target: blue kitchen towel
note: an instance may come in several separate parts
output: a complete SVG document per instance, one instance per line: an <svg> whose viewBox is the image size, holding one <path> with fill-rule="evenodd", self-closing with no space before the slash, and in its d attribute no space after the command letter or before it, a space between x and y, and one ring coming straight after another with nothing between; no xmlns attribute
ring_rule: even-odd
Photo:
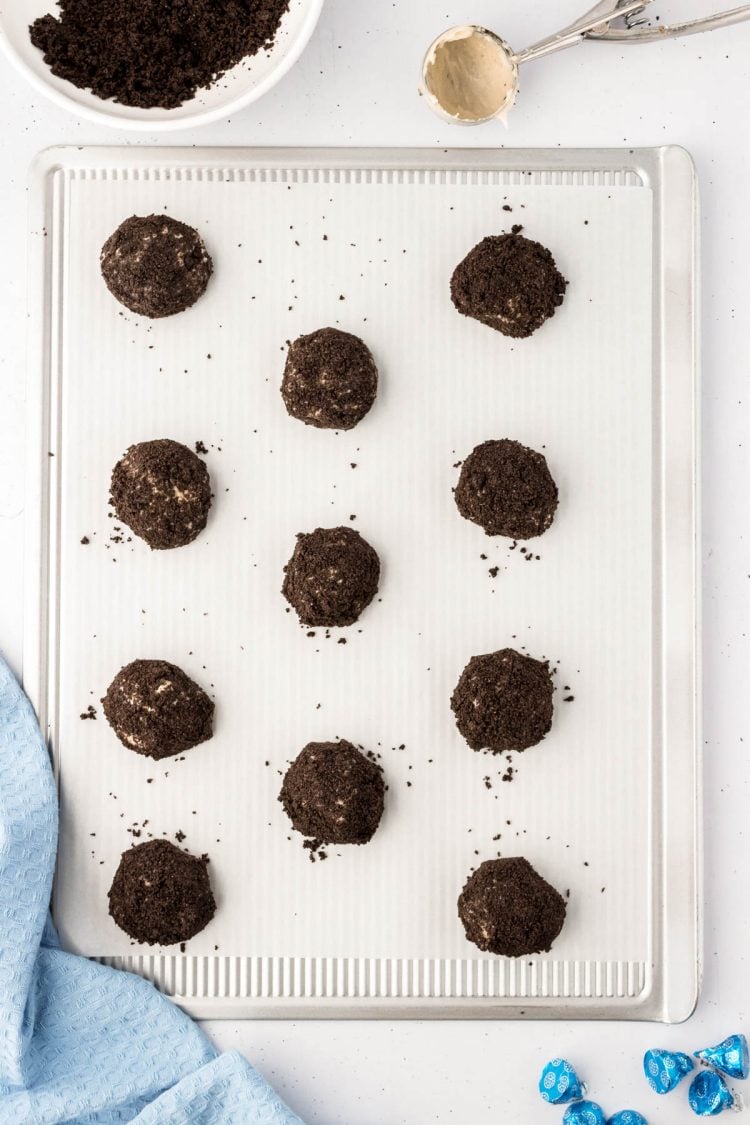
<svg viewBox="0 0 750 1125"><path fill-rule="evenodd" d="M185 1014L140 977L100 965L62 950L48 912L57 840L57 796L48 753L31 706L4 661L0 657L0 1125L102 1125L116 1121L148 1125L303 1125L255 1070L236 1051L219 1056L203 1033Z"/></svg>

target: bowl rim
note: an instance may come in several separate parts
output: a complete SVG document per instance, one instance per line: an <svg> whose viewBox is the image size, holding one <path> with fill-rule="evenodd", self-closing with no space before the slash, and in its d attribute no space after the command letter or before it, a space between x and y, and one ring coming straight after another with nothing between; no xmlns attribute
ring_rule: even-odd
<svg viewBox="0 0 750 1125"><path fill-rule="evenodd" d="M73 95L60 90L34 70L17 51L0 20L0 47L8 59L36 91L63 109L82 119L111 128L139 132L168 132L188 129L209 124L228 117L260 98L282 79L298 60L308 44L317 25L325 0L304 0L306 11L296 36L288 50L264 78L250 89L246 89L222 105L200 109L179 118L169 117L171 110L161 108L154 117L130 118L82 103ZM120 104L97 98L97 103L103 106ZM72 83L65 83L72 90L78 90Z"/></svg>

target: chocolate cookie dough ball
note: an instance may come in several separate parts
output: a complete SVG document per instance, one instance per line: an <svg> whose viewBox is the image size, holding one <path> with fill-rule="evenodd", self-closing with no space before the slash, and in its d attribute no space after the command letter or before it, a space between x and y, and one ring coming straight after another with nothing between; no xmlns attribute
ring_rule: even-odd
<svg viewBox="0 0 750 1125"><path fill-rule="evenodd" d="M108 289L119 302L135 313L151 318L161 318L181 312L195 303L205 290L213 269L212 261L197 231L183 223L164 215L151 215L146 217L133 216L125 220L105 242L100 255L101 272Z"/></svg>
<svg viewBox="0 0 750 1125"><path fill-rule="evenodd" d="M200 687L178 667L165 661L138 659L123 667L114 678L101 702L108 722L122 744L140 754L159 760L185 751L211 738L214 704Z"/></svg>
<svg viewBox="0 0 750 1125"><path fill-rule="evenodd" d="M117 517L153 549L171 549L191 543L205 527L211 502L211 489L208 471L203 461L184 445L169 439L159 439L132 445L115 467L112 473L110 503Z"/></svg>
<svg viewBox="0 0 750 1125"><path fill-rule="evenodd" d="M202 930L214 917L216 906L209 879L207 857L196 857L163 839L156 839L138 845L123 853L109 892L109 913L119 927L137 941L164 946L186 941Z"/></svg>
<svg viewBox="0 0 750 1125"><path fill-rule="evenodd" d="M566 904L561 894L537 873L525 858L518 857L485 861L467 880L458 900L458 914L464 926L467 939L483 951L506 957L516 957L549 951L562 928L566 913Z"/></svg>
<svg viewBox="0 0 750 1125"><path fill-rule="evenodd" d="M329 327L298 338L289 347L281 388L281 393L288 413L306 424L320 428L349 430L362 420L374 403L378 384L378 370L369 349L358 336Z"/></svg>
<svg viewBox="0 0 750 1125"><path fill-rule="evenodd" d="M336 844L365 844L372 838L379 824L384 808L384 783L380 768L347 741L307 744L286 772L279 798L295 830L321 843Z"/></svg>
<svg viewBox="0 0 750 1125"><path fill-rule="evenodd" d="M318 528L309 534L298 534L296 547L286 567L282 593L296 611L301 623L310 626L334 627L352 625L377 593L380 573L379 558L372 546L357 532L346 526L329 529Z"/></svg>
<svg viewBox="0 0 750 1125"><path fill-rule="evenodd" d="M478 243L456 267L451 280L451 295L454 306L461 314L475 319L509 337L527 338L548 319L562 303L567 283L558 270L550 251L539 243L525 238L519 233L522 227L514 226L511 234L488 236Z"/></svg>
<svg viewBox="0 0 750 1125"><path fill-rule="evenodd" d="M558 491L543 455L511 439L489 440L477 446L464 461L455 493L455 501L461 515L482 527L487 535L500 535L519 540L526 540L542 535L552 523L558 503Z"/></svg>
<svg viewBox="0 0 750 1125"><path fill-rule="evenodd" d="M524 750L540 742L550 730L553 712L553 685L548 663L523 655L510 647L493 653L472 657L462 672L451 699L451 705L459 731L473 750L487 750L495 754Z"/></svg>

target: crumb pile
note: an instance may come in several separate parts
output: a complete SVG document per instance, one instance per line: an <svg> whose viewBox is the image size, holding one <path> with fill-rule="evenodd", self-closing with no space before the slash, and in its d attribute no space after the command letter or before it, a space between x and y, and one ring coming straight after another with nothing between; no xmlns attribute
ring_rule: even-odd
<svg viewBox="0 0 750 1125"><path fill-rule="evenodd" d="M30 27L31 41L42 53L53 74L100 97L138 108L174 108L193 98L199 89L209 87L231 67L272 44L289 0L126 0L59 0L59 15L48 14L38 18Z"/></svg>

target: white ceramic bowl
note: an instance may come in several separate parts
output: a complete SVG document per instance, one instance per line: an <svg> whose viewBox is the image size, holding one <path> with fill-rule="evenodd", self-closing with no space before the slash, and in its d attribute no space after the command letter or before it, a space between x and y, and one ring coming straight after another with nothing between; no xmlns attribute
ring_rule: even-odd
<svg viewBox="0 0 750 1125"><path fill-rule="evenodd" d="M174 109L141 109L103 100L53 75L44 62L41 52L31 44L28 25L41 15L58 12L55 0L5 0L0 7L0 44L13 63L39 92L78 117L115 128L157 132L190 128L225 118L260 97L282 78L300 56L314 30L322 8L323 0L290 0L289 9L283 17L271 50L245 60L229 71L211 89L199 91L192 100Z"/></svg>

